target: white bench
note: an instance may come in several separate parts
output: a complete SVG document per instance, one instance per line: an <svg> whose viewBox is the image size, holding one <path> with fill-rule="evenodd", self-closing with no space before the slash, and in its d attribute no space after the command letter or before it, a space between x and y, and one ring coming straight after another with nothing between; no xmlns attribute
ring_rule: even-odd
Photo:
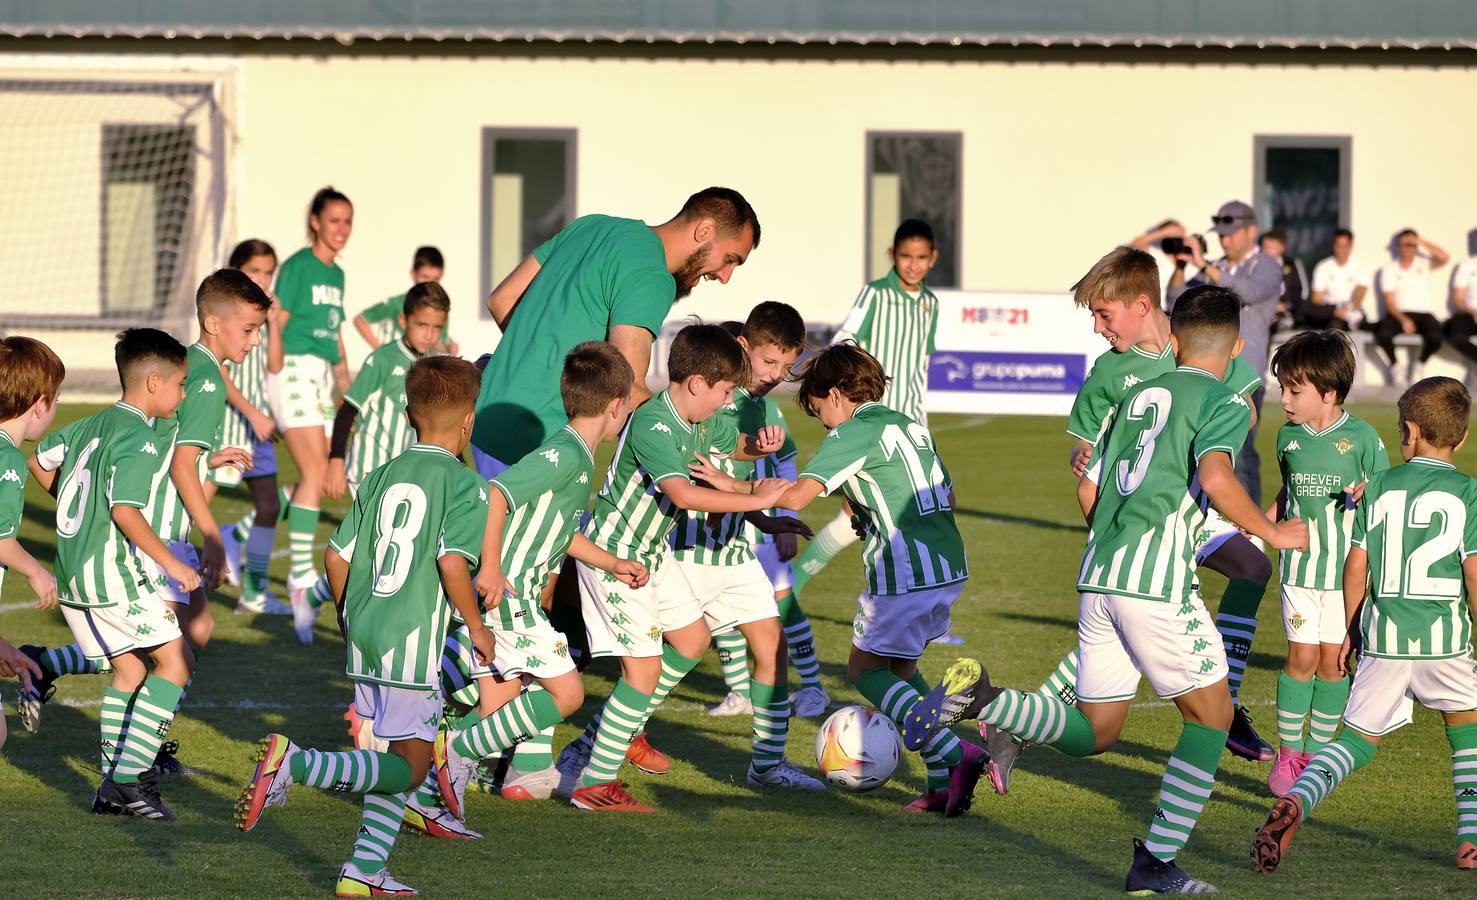
<svg viewBox="0 0 1477 900"><path fill-rule="evenodd" d="M1353 331L1348 333L1351 339L1355 356L1355 377L1350 399L1373 401L1394 401L1403 390L1403 378L1395 378L1382 352L1374 343L1374 334L1366 331ZM1446 374L1458 378L1471 388L1474 380L1471 363L1447 343L1443 343L1435 356L1429 361L1426 375ZM1420 335L1399 334L1393 340L1398 352L1404 349L1408 357L1413 359L1422 345ZM1299 330L1287 329L1273 333L1269 355L1294 335Z"/></svg>

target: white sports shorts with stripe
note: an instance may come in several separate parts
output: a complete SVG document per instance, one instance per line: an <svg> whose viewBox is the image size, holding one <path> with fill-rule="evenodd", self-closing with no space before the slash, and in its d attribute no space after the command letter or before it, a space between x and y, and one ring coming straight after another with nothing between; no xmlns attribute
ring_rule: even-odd
<svg viewBox="0 0 1477 900"><path fill-rule="evenodd" d="M495 657L492 666L483 666L473 652L470 670L473 679L495 676L505 679L526 675L540 679L557 677L575 670L565 635L553 627L536 597L530 599L504 596L496 609L484 612L483 619L494 637Z"/></svg>
<svg viewBox="0 0 1477 900"><path fill-rule="evenodd" d="M85 657L95 663L135 650L149 650L179 638L181 634L176 617L168 607L163 596L154 593L133 602L102 608L61 607L63 616Z"/></svg>
<svg viewBox="0 0 1477 900"><path fill-rule="evenodd" d="M1214 621L1197 594L1182 602L1165 602L1091 592L1079 594L1079 635L1080 657L1076 690L1081 702L1115 702L1134 698L1141 678L1147 678L1157 696L1170 699L1228 678L1228 668L1221 638L1214 628Z"/></svg>
<svg viewBox="0 0 1477 900"><path fill-rule="evenodd" d="M317 426L330 432L334 416L333 389L334 384L331 365L321 357L305 354L292 354L284 357L284 367L280 373L267 375L266 385L269 407L281 430Z"/></svg>
<svg viewBox="0 0 1477 900"><path fill-rule="evenodd" d="M705 565L686 560L676 560L677 568L692 594L697 598L710 632L721 633L743 624L778 617L778 609L774 596L774 590L761 564L754 558L737 565Z"/></svg>
<svg viewBox="0 0 1477 900"><path fill-rule="evenodd" d="M902 659L917 659L922 657L929 642L949 631L951 624L951 608L964 589L965 581L950 585L898 595L876 596L864 591L858 598L858 609L853 622L853 644L857 649L879 656Z"/></svg>
<svg viewBox="0 0 1477 900"><path fill-rule="evenodd" d="M1207 511L1205 520L1197 536L1197 544L1194 558L1195 564L1199 566L1229 540L1239 534L1240 530L1226 519L1212 506Z"/></svg>
<svg viewBox="0 0 1477 900"><path fill-rule="evenodd" d="M677 568L676 561L669 556L650 570L650 580L641 589L632 589L601 570L576 562L582 610L592 657L631 657L638 658L660 656L663 651L663 634L690 625L704 617L701 606Z"/></svg>
<svg viewBox="0 0 1477 900"><path fill-rule="evenodd" d="M1282 585L1281 590L1283 623L1288 642L1305 644L1330 644L1341 645L1347 633L1344 623L1345 612L1342 588L1329 590Z"/></svg>
<svg viewBox="0 0 1477 900"><path fill-rule="evenodd" d="M443 705L439 688L402 688L357 681L354 684L355 708L360 717L373 720L372 730L375 737L387 741L418 739L430 742L435 741L443 713Z"/></svg>
<svg viewBox="0 0 1477 900"><path fill-rule="evenodd" d="M753 551L768 578L774 594L791 589L793 585L793 569L792 562L788 560L783 561L779 559L777 545L771 542L754 544Z"/></svg>
<svg viewBox="0 0 1477 900"><path fill-rule="evenodd" d="M1411 722L1414 702L1440 712L1461 712L1477 709L1477 666L1469 648L1462 656L1443 659L1395 659L1360 655L1343 719L1347 725L1366 735L1378 736L1390 733Z"/></svg>

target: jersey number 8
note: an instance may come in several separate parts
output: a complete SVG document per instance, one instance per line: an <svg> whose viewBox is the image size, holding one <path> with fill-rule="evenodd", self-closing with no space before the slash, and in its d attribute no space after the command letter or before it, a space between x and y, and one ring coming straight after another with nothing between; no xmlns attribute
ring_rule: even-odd
<svg viewBox="0 0 1477 900"><path fill-rule="evenodd" d="M376 576L372 593L378 596L388 596L396 594L409 576L413 558L414 541L420 532L426 516L427 500L421 486L411 483L398 483L388 487L382 497L378 512L377 530L378 536L373 550Z"/></svg>

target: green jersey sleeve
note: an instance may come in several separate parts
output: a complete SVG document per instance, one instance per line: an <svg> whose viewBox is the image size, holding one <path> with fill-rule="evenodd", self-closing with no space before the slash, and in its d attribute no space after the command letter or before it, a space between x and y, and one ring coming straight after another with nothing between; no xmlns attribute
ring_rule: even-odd
<svg viewBox="0 0 1477 900"><path fill-rule="evenodd" d="M148 506L153 490L153 481L167 455L167 447L161 446L159 437L142 424L137 428L124 432L118 446L113 449L110 462L111 472L107 482L110 506L130 506L142 509Z"/></svg>
<svg viewBox="0 0 1477 900"><path fill-rule="evenodd" d="M373 324L393 319L402 312L405 298L405 294L399 294L391 297L379 303L366 308L361 314L365 322Z"/></svg>
<svg viewBox="0 0 1477 900"><path fill-rule="evenodd" d="M226 403L223 377L217 372L215 378L211 378L208 373L197 373L193 368L185 384L185 395L176 412L178 427L174 441L176 445L198 446L208 452L214 449L217 436L224 420Z"/></svg>
<svg viewBox="0 0 1477 900"><path fill-rule="evenodd" d="M930 355L936 352L936 338L939 319L939 302L937 296L926 290L924 296L930 311L928 333L925 352Z"/></svg>
<svg viewBox="0 0 1477 900"><path fill-rule="evenodd" d="M0 539L13 538L17 535L24 507L24 490L27 470L24 457L13 446L4 446L3 451L3 462L0 462L0 494Z"/></svg>
<svg viewBox="0 0 1477 900"><path fill-rule="evenodd" d="M853 419L843 423L827 435L816 454L804 468L799 477L821 482L823 486L822 496L829 496L864 467L872 448L876 443L871 437L869 430Z"/></svg>
<svg viewBox="0 0 1477 900"><path fill-rule="evenodd" d="M1462 560L1477 554L1477 481L1469 478L1463 500L1467 511L1463 537L1463 542L1460 555Z"/></svg>
<svg viewBox="0 0 1477 900"><path fill-rule="evenodd" d="M616 280L609 322L613 325L640 326L655 336L659 334L663 323L674 302L675 293L673 279L669 274L655 266L641 265L619 275Z"/></svg>
<svg viewBox="0 0 1477 900"><path fill-rule="evenodd" d="M1365 480L1381 472L1386 471L1391 467L1388 450L1377 432L1371 425L1368 429L1371 440L1362 442L1365 452L1363 476Z"/></svg>
<svg viewBox="0 0 1477 900"><path fill-rule="evenodd" d="M866 347L872 336L872 327L875 309L876 290L869 283L861 291L839 329L839 333L848 334L861 346Z"/></svg>
<svg viewBox="0 0 1477 900"><path fill-rule="evenodd" d="M449 509L443 522L437 559L450 554L456 554L466 559L470 565L476 566L479 560L487 520L488 500L486 485L468 471L468 484L458 491L458 496Z"/></svg>
<svg viewBox="0 0 1477 900"><path fill-rule="evenodd" d="M690 482L689 459L685 458L681 450L681 445L674 437L664 420L654 417L639 417L631 423L627 441L639 465L649 473L655 484L672 477L680 477Z"/></svg>
<svg viewBox="0 0 1477 900"><path fill-rule="evenodd" d="M71 435L76 423L53 431L43 437L38 443L36 453L38 464L44 471L55 471L63 465L66 457Z"/></svg>
<svg viewBox="0 0 1477 900"><path fill-rule="evenodd" d="M304 289L298 267L290 257L280 268L274 287L274 291L282 307L290 313L296 313L306 297L307 293Z"/></svg>
<svg viewBox="0 0 1477 900"><path fill-rule="evenodd" d="M1232 358L1228 367L1223 383L1235 393L1242 395L1248 395L1255 392L1262 384L1262 379L1250 364L1241 355Z"/></svg>
<svg viewBox="0 0 1477 900"><path fill-rule="evenodd" d="M568 225L553 236L533 250L531 255L541 266L545 263L562 241L568 229Z"/></svg>
<svg viewBox="0 0 1477 900"><path fill-rule="evenodd" d="M526 456L490 481L490 485L505 497L509 511L538 499L541 495L550 490L557 492L579 477L580 471L579 466L567 465L561 466L558 455L551 457L535 452Z"/></svg>
<svg viewBox="0 0 1477 900"><path fill-rule="evenodd" d="M707 430L707 446L698 448L703 455L731 456L737 449L741 439L738 427L737 416L725 415L720 412L703 423Z"/></svg>
<svg viewBox="0 0 1477 900"><path fill-rule="evenodd" d="M1356 508L1353 525L1351 531L1351 545L1366 550L1367 537L1369 525L1368 519L1379 489L1376 482L1371 482L1367 487L1362 499Z"/></svg>
<svg viewBox="0 0 1477 900"><path fill-rule="evenodd" d="M1096 445L1105 431L1106 420L1114 405L1107 386L1113 377L1105 363L1109 357L1106 353L1098 358L1077 394L1069 414L1067 431L1069 435Z"/></svg>
<svg viewBox="0 0 1477 900"><path fill-rule="evenodd" d="M1250 409L1244 397L1238 393L1228 398L1217 390L1208 392L1203 402L1202 413L1203 424L1196 434L1191 447L1194 458L1198 461L1209 453L1218 451L1228 453L1234 461L1244 443L1250 428Z"/></svg>
<svg viewBox="0 0 1477 900"><path fill-rule="evenodd" d="M369 497L369 492L361 490L356 496L340 524L329 538L329 546L346 562L351 562L354 554L357 536L364 518L364 506Z"/></svg>
<svg viewBox="0 0 1477 900"><path fill-rule="evenodd" d="M348 389L343 396L343 400L362 412L365 404L369 399L382 385L389 367L377 359L378 353L370 353Z"/></svg>

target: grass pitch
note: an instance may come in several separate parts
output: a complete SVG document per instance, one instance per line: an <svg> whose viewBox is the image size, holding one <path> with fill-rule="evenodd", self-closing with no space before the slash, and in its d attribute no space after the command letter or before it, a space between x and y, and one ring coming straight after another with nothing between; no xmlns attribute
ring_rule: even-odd
<svg viewBox="0 0 1477 900"><path fill-rule="evenodd" d="M959 820L903 815L899 808L922 791L923 767L911 753L891 783L867 795L757 793L743 786L751 724L747 718L712 719L702 712L726 692L712 653L652 720L650 738L675 761L671 774L658 778L623 768L635 797L661 809L651 816L581 814L559 801L519 803L470 794L468 820L486 839L468 845L402 833L390 870L428 896L669 896L1110 895L1120 891L1134 836L1142 836L1180 720L1172 706L1143 691L1117 748L1097 759L1073 760L1039 747L1024 755L1007 798L996 797L983 782L971 812ZM341 641L326 614L310 649L298 645L287 617L234 616L234 593L213 597L217 629L171 735L198 776L163 782L163 794L180 818L167 824L91 815L101 677L64 677L35 737L23 732L14 713L15 682L1 683L11 735L0 755L0 807L7 813L0 865L7 896L324 896L354 841L359 799L296 787L286 807L271 810L249 836L232 827L232 802L250 771L254 743L268 731L284 731L301 745L337 750L349 747L340 715L351 696ZM1066 464L1067 439L1057 418L937 416L931 424L954 477L973 578L955 609L955 630L969 641L963 648L930 648L921 668L935 680L958 651L986 659L997 683L1033 688L1075 640L1075 576L1085 535ZM1268 767L1225 756L1214 798L1180 862L1226 894L1473 896L1477 874L1455 871L1449 751L1437 715L1421 710L1414 724L1387 739L1377 758L1318 809L1275 877L1257 877L1249 866L1250 841L1271 803L1265 783ZM803 601L815 629L826 687L837 703L863 702L843 683L851 620L864 575L854 547L811 583ZM1242 695L1265 737L1274 736L1274 682L1285 651L1275 583L1262 606L1261 626ZM0 599L0 632L15 644L71 641L59 613L31 611L26 581L12 574ZM44 563L53 557L53 501L31 484L22 541ZM585 674L590 699L575 721L581 727L612 687L615 667L602 661ZM790 758L813 770L816 721L792 720ZM1281 412L1269 398L1262 439L1265 493L1277 490L1271 448ZM816 423L791 414L803 461L822 438ZM1393 408L1355 408L1395 446ZM229 491L216 505L222 522L245 510L245 494ZM824 501L804 516L817 528L834 513L834 501ZM285 538L272 572L285 600ZM1204 596L1213 610L1224 585L1207 573ZM324 540L344 508L329 503L321 529ZM1457 457L1463 471L1477 472L1477 450ZM58 425L92 408L65 407ZM566 724L555 749L577 732Z"/></svg>

